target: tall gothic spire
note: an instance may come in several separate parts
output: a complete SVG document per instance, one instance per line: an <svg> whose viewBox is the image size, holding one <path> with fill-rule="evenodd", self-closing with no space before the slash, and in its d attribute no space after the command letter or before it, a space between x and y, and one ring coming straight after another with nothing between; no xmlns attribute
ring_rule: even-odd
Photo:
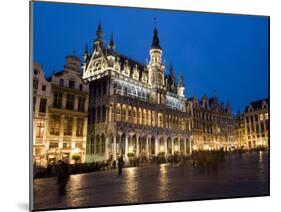
<svg viewBox="0 0 281 212"><path fill-rule="evenodd" d="M109 46L110 49L113 50L115 49L115 45L113 36L113 32L111 35Z"/></svg>
<svg viewBox="0 0 281 212"><path fill-rule="evenodd" d="M183 74L181 74L179 80L179 87L184 87L184 79Z"/></svg>
<svg viewBox="0 0 281 212"><path fill-rule="evenodd" d="M103 40L103 34L104 36L101 24L101 22L99 22L98 27L96 32L97 40Z"/></svg>
<svg viewBox="0 0 281 212"><path fill-rule="evenodd" d="M161 49L158 36L158 32L157 28L156 17L154 17L154 27L153 38L151 48L154 48Z"/></svg>
<svg viewBox="0 0 281 212"><path fill-rule="evenodd" d="M153 38L151 48L161 49L159 40L158 35L158 31L156 27L155 26L153 34Z"/></svg>

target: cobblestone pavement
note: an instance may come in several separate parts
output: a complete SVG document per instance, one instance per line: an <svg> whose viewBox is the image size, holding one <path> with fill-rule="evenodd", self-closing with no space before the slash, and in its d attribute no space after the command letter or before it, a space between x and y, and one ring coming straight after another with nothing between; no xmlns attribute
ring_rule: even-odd
<svg viewBox="0 0 281 212"><path fill-rule="evenodd" d="M263 152L255 152L253 153L246 153L241 157L237 155L228 156L226 161L220 164L217 171L207 170L204 168L193 168L191 163L176 167L169 164L145 167L131 168L124 168L122 177L117 175L117 170L104 171L84 174L72 175L67 186L67 194L64 196L58 196L57 191L56 178L38 179L34 180L34 209L77 207L81 207L138 203L142 203L181 200L189 200L230 197L261 195L269 195L268 180L268 154Z"/></svg>

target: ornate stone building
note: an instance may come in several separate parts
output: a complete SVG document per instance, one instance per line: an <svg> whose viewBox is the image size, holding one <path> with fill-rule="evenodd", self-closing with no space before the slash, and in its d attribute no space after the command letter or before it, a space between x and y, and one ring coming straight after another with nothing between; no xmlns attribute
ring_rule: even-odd
<svg viewBox="0 0 281 212"><path fill-rule="evenodd" d="M149 53L150 57L148 64L143 64L138 62L119 53L115 49L115 44L112 35L108 46L103 39L103 33L100 23L97 30L97 36L93 46L93 51L89 53L87 47L84 55L82 67L83 71L83 80L89 84L90 93L89 112L88 143L87 144L87 161L112 159L114 160L123 153L126 160L131 155L139 157L149 157L158 155L160 153L167 155L171 155L177 152L182 154L186 154L190 153L190 121L186 111L186 99L184 95L184 84L182 76L179 83L176 82L173 67L170 68L170 74L166 75L166 69L165 65L162 61L162 51L158 36L158 32L156 28L154 29L152 43Z"/></svg>
<svg viewBox="0 0 281 212"><path fill-rule="evenodd" d="M192 120L191 125L192 140L193 146L193 150L217 150L222 148L227 151L238 147L237 137L236 128L237 130L235 116L233 118L230 104L224 105L223 103L219 103L218 99L215 97L209 99L206 95L200 100L196 97L189 98L187 105L187 111Z"/></svg>
<svg viewBox="0 0 281 212"><path fill-rule="evenodd" d="M246 149L258 147L268 147L269 133L269 103L268 99L263 99L256 101L252 102L245 108L244 112L237 115L238 127L238 134L240 145L241 147Z"/></svg>
<svg viewBox="0 0 281 212"><path fill-rule="evenodd" d="M46 80L42 69L40 65L34 63L33 78L33 106L32 104L33 110L33 147L33 161L35 165L39 166L43 166L47 163L45 155L46 155L46 132L48 115L48 105L50 102L50 91L51 89L49 84Z"/></svg>
<svg viewBox="0 0 281 212"><path fill-rule="evenodd" d="M63 71L59 71L51 76L46 80L40 65L34 64L33 91L33 141L34 163L39 166L46 166L49 164L55 163L59 160L62 159L69 163L80 162L84 162L86 154L87 127L88 119L88 106L89 90L88 85L84 83L81 77L81 65L80 60L75 56L66 56L66 64Z"/></svg>

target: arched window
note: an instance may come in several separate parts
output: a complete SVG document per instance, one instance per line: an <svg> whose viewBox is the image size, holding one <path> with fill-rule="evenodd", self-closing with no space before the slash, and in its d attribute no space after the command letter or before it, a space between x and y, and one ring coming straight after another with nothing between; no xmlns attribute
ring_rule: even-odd
<svg viewBox="0 0 281 212"><path fill-rule="evenodd" d="M102 134L101 139L101 154L105 154L105 147L106 149L105 142L105 136L106 135Z"/></svg>
<svg viewBox="0 0 281 212"><path fill-rule="evenodd" d="M165 118L165 126L163 127L168 128L168 117L170 116L166 115Z"/></svg>
<svg viewBox="0 0 281 212"><path fill-rule="evenodd" d="M96 146L95 153L98 154L100 153L100 138L97 134L96 139Z"/></svg>
<svg viewBox="0 0 281 212"><path fill-rule="evenodd" d="M147 119L148 123L148 126L151 126L151 112L152 111L148 110L148 121Z"/></svg>
<svg viewBox="0 0 281 212"><path fill-rule="evenodd" d="M37 78L33 78L33 89L38 89L39 80Z"/></svg>
<svg viewBox="0 0 281 212"><path fill-rule="evenodd" d="M122 121L124 122L128 121L126 119L126 105L123 105L122 108Z"/></svg>
<svg viewBox="0 0 281 212"><path fill-rule="evenodd" d="M110 122L113 122L114 120L114 113L112 105L110 107Z"/></svg>
<svg viewBox="0 0 281 212"><path fill-rule="evenodd" d="M163 128L163 114L162 113L158 113L158 127Z"/></svg>
<svg viewBox="0 0 281 212"><path fill-rule="evenodd" d="M132 107L130 106L128 106L128 122L131 123L132 121Z"/></svg>
<svg viewBox="0 0 281 212"><path fill-rule="evenodd" d="M121 109L119 104L117 104L116 107L116 121L121 121Z"/></svg>
<svg viewBox="0 0 281 212"><path fill-rule="evenodd" d="M144 109L143 112L143 120L142 121L143 125L146 125L146 109Z"/></svg>
<svg viewBox="0 0 281 212"><path fill-rule="evenodd" d="M141 108L139 108L138 115L138 123L141 124L142 124L142 112Z"/></svg>
<svg viewBox="0 0 281 212"><path fill-rule="evenodd" d="M153 128L155 125L155 111L152 111L151 116L151 120Z"/></svg>
<svg viewBox="0 0 281 212"><path fill-rule="evenodd" d="M133 123L136 124L137 124L137 110L135 106L133 109Z"/></svg>

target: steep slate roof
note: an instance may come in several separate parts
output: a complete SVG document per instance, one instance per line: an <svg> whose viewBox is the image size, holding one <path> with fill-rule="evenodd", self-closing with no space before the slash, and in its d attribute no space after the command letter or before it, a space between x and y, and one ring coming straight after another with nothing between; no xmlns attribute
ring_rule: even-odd
<svg viewBox="0 0 281 212"><path fill-rule="evenodd" d="M132 71L136 64L138 67L140 80L143 72L148 73L148 72L145 65L135 60L120 53L112 49L103 47L102 50L105 57L107 60L107 56L110 55L120 58L121 70L123 70L126 60L128 61L128 64L130 68ZM131 72L130 74L132 74Z"/></svg>
<svg viewBox="0 0 281 212"><path fill-rule="evenodd" d="M257 110L262 109L262 104L264 100L268 105L269 103L269 99L267 98L265 99L263 99L251 102L247 107L246 105L245 112L247 112L250 106L251 105L253 109L253 110Z"/></svg>

